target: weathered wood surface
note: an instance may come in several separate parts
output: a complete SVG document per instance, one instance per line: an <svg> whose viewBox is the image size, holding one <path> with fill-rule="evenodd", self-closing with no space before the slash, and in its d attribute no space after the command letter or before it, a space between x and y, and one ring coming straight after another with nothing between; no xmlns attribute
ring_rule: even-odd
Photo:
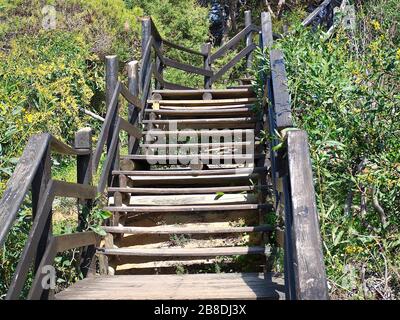
<svg viewBox="0 0 400 320"><path fill-rule="evenodd" d="M163 57L163 61L165 65L171 67L188 72L200 75L211 77L213 75L213 71L207 70L203 68L195 67L188 64L183 63L167 58Z"/></svg>
<svg viewBox="0 0 400 320"><path fill-rule="evenodd" d="M245 192L257 190L262 189L267 189L267 186L249 186L237 186L209 187L195 188L191 187L179 188L141 188L135 187L125 188L119 187L113 188L109 188L109 192L118 192L136 194L206 194L212 192L216 193L221 192L225 193L240 192Z"/></svg>
<svg viewBox="0 0 400 320"><path fill-rule="evenodd" d="M132 186L145 185L153 185L156 183L160 185L177 185L204 184L213 184L217 185L222 184L229 184L236 181L241 182L241 183L246 182L250 184L250 179L254 179L258 177L257 174L250 173L252 174L246 174L214 175L185 176L184 179L181 175L175 176L142 176L128 175L128 177L131 181Z"/></svg>
<svg viewBox="0 0 400 320"><path fill-rule="evenodd" d="M15 219L19 209L29 189L39 167L41 160L46 152L51 139L50 134L39 134L31 137L28 142L21 157L15 169L13 174L6 185L6 189L0 203L0 246L3 244L10 229Z"/></svg>
<svg viewBox="0 0 400 320"><path fill-rule="evenodd" d="M159 101L149 100L148 103L153 104L154 102L161 104L159 105L172 106L184 105L197 106L230 105L231 104L240 104L255 103L257 100L257 98L236 98L231 99L225 99L203 100L161 100Z"/></svg>
<svg viewBox="0 0 400 320"><path fill-rule="evenodd" d="M240 274L226 273L218 274L171 275L147 275L105 276L86 279L77 283L71 287L57 294L55 298L59 300L68 299L101 300L115 300L124 299L139 300L148 299L155 300L160 299L183 300L195 300L260 299L275 299L284 298L284 288L283 279L277 275L268 275L253 273L244 273Z"/></svg>
<svg viewBox="0 0 400 320"><path fill-rule="evenodd" d="M252 141L246 141L244 142L236 142L228 143L230 142L220 143L162 143L164 144L156 143L147 143L141 144L141 148L146 149L148 148L153 149L158 149L158 148L167 150L169 148L198 148L204 150L209 150L223 148L244 149L242 147L251 146L255 143Z"/></svg>
<svg viewBox="0 0 400 320"><path fill-rule="evenodd" d="M270 48L271 48L273 44L273 40L272 23L271 14L268 12L262 12L261 17L261 31L262 39L263 49Z"/></svg>
<svg viewBox="0 0 400 320"><path fill-rule="evenodd" d="M308 144L307 134L303 131L290 131L287 138L288 150L289 174L290 178L292 217L292 232L293 266L295 274L296 292L296 298L300 300L317 299L328 299L328 290L324 263L315 195L312 170Z"/></svg>
<svg viewBox="0 0 400 320"><path fill-rule="evenodd" d="M54 237L55 245L55 250L58 252L63 252L72 249L89 246L92 245L96 245L97 241L97 235L93 232L90 231L86 232L81 232L63 235L57 236Z"/></svg>
<svg viewBox="0 0 400 320"><path fill-rule="evenodd" d="M234 233L266 232L273 230L273 227L268 225L253 226L241 227L215 227L212 223L206 224L197 224L193 226L179 225L166 225L154 227L102 227L107 232L112 233L135 234L211 234Z"/></svg>
<svg viewBox="0 0 400 320"><path fill-rule="evenodd" d="M169 47L182 51L192 54L203 56L205 55L200 51L196 51L192 49L182 46L178 44L176 44L165 39L163 39L163 43Z"/></svg>
<svg viewBox="0 0 400 320"><path fill-rule="evenodd" d="M261 209L270 210L272 206L267 204L257 205L259 204L241 204L237 205L202 205L180 206L127 206L117 207L109 206L104 208L104 210L115 212L119 212L146 213L160 213L164 212L168 213L175 212L184 212L189 214L195 212L211 212L224 211L247 210L257 210Z"/></svg>
<svg viewBox="0 0 400 320"><path fill-rule="evenodd" d="M176 206L183 205L214 205L229 204L252 203L257 203L257 197L253 194L225 194L221 195L211 194L189 194L187 195L166 195L132 196L129 197L129 205L136 206L142 205L149 206L167 206L172 205ZM114 197L109 197L109 205L119 205L115 203Z"/></svg>
<svg viewBox="0 0 400 320"><path fill-rule="evenodd" d="M234 47L242 40L251 32L258 32L259 28L252 24L246 27L241 31L229 40L229 41L213 54L211 55L210 59L211 63L223 56L227 51Z"/></svg>
<svg viewBox="0 0 400 320"><path fill-rule="evenodd" d="M293 125L292 117L291 113L290 96L288 88L288 81L285 67L284 62L283 54L280 50L273 49L270 54L271 68L271 77L273 93L273 102L275 114L277 130L281 130L285 128L292 127Z"/></svg>
<svg viewBox="0 0 400 320"><path fill-rule="evenodd" d="M104 150L104 146L106 142L110 132L112 132L111 125L115 115L118 102L118 98L120 93L120 84L118 83L116 87L112 96L111 101L107 108L107 112L104 123L102 127L93 157L93 170L97 170L101 156Z"/></svg>
<svg viewBox="0 0 400 320"><path fill-rule="evenodd" d="M214 161L220 161L220 160L236 162L241 161L251 161L258 158L264 156L261 154L233 154L227 155L223 154L221 155L217 155L206 153L201 154L185 155L122 155L121 158L123 159L140 160L159 164L175 162L176 163L186 164L193 163L193 161L200 161L205 164Z"/></svg>
<svg viewBox="0 0 400 320"><path fill-rule="evenodd" d="M323 10L324 10L331 4L332 0L324 0L312 13L303 20L302 24L303 26L307 26L311 24L314 20L316 18L320 15Z"/></svg>
<svg viewBox="0 0 400 320"><path fill-rule="evenodd" d="M233 67L243 58L247 56L258 47L254 44L251 44L242 50L233 58L226 64L216 73L212 76L211 81L212 83L218 80L229 70Z"/></svg>
<svg viewBox="0 0 400 320"><path fill-rule="evenodd" d="M161 127L171 127L172 125L176 125L177 129L183 129L187 128L196 129L216 129L220 128L223 129L230 128L234 129L239 128L254 128L255 124L258 119L254 117L242 117L238 118L212 118L190 119L184 119L162 120L143 120L143 125L158 125Z"/></svg>
<svg viewBox="0 0 400 320"><path fill-rule="evenodd" d="M161 95L163 99L176 97L181 98L185 98L189 97L199 99L201 99L204 93L211 93L212 96L217 99L230 98L238 97L239 98L248 96L249 97L254 97L254 92L252 87L246 87L248 88L232 89L209 89L187 90L154 90L153 93L157 93Z"/></svg>
<svg viewBox="0 0 400 320"><path fill-rule="evenodd" d="M125 248L111 249L97 248L98 253L102 253L108 255L117 255L140 256L150 256L167 257L171 256L190 257L200 257L223 256L243 255L262 254L268 255L270 253L270 249L267 247L222 247L214 248L168 248L146 249Z"/></svg>

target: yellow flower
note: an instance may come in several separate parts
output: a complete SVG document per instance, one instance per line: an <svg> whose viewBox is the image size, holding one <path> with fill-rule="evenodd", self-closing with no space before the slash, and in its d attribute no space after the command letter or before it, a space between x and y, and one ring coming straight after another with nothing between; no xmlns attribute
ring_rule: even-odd
<svg viewBox="0 0 400 320"><path fill-rule="evenodd" d="M373 28L377 31L381 29L381 25L380 25L379 21L375 20L373 20L371 24L372 24Z"/></svg>
<svg viewBox="0 0 400 320"><path fill-rule="evenodd" d="M33 115L31 114L27 114L25 118L28 123L32 123L33 119Z"/></svg>
<svg viewBox="0 0 400 320"><path fill-rule="evenodd" d="M399 48L396 53L396 59L400 61L400 48Z"/></svg>

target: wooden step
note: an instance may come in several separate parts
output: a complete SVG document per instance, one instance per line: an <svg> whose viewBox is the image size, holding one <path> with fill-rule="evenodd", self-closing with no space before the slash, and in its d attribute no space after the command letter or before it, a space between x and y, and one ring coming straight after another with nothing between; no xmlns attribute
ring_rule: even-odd
<svg viewBox="0 0 400 320"><path fill-rule="evenodd" d="M225 194L221 195L211 194L190 194L186 195L161 195L139 196L129 196L129 205L136 206L164 206L175 205L173 206L182 205L212 205L229 204L252 203L257 203L258 199L256 195L252 194ZM110 206L114 205L114 197L109 197L108 205Z"/></svg>
<svg viewBox="0 0 400 320"><path fill-rule="evenodd" d="M188 226L184 225L171 225L152 227L126 227L106 226L102 228L109 233L134 234L212 234L235 233L240 233L263 232L268 232L273 230L272 226L268 225L251 226L243 227L216 227L211 223L207 224L199 224L199 226L193 225Z"/></svg>
<svg viewBox="0 0 400 320"><path fill-rule="evenodd" d="M108 188L108 192L116 192L136 194L196 194L219 193L248 192L256 190L267 190L269 186L254 186L250 185L246 186L234 186L212 187L207 187L195 188L191 187L179 188L133 188L114 187Z"/></svg>
<svg viewBox="0 0 400 320"><path fill-rule="evenodd" d="M196 129L225 129L229 128L233 129L242 128L251 128L255 126L257 119L253 117L244 117L242 118L215 118L193 119L187 119L165 120L144 120L141 122L145 125L150 125L169 128L173 126L178 129L189 129L187 128Z"/></svg>
<svg viewBox="0 0 400 320"><path fill-rule="evenodd" d="M204 212L234 211L238 210L242 211L246 210L259 210L264 209L268 211L272 210L272 205L268 204L243 204L229 205L209 205L171 206L108 206L103 209L111 212L126 212L143 214L150 213L170 213L183 212L187 213Z"/></svg>
<svg viewBox="0 0 400 320"><path fill-rule="evenodd" d="M140 145L144 153L147 149L154 150L169 151L175 149L180 149L189 150L190 147L192 150L196 150L204 152L220 150L226 150L231 149L238 150L242 150L246 148L254 148L251 146L257 146L261 144L258 142L254 143L254 141L247 141L243 142L237 142L215 143L156 143L158 142L152 143L145 143Z"/></svg>
<svg viewBox="0 0 400 320"><path fill-rule="evenodd" d="M197 176L220 175L224 175L247 174L264 173L268 171L268 167L258 167L254 168L248 168L226 169L219 169L189 170L185 169L179 170L147 170L141 171L142 170L125 171L121 171L115 170L111 173L114 175L120 175L143 176Z"/></svg>
<svg viewBox="0 0 400 320"><path fill-rule="evenodd" d="M131 187L150 185L201 185L210 184L221 185L225 185L231 183L242 183L243 185L243 180L249 183L251 179L255 180L258 176L257 174L238 174L234 175L212 175L188 176L184 177L180 176L142 176L128 175Z"/></svg>
<svg viewBox="0 0 400 320"><path fill-rule="evenodd" d="M205 117L214 116L239 116L248 115L254 113L254 108L243 108L221 109L215 109L209 110L205 113L204 108L198 109L181 108L173 110L165 109L160 109L156 110L152 109L146 109L145 112L148 113L153 113L159 115L171 117L182 116L201 116Z"/></svg>
<svg viewBox="0 0 400 320"><path fill-rule="evenodd" d="M154 90L152 94L159 94L162 96L163 100L168 99L174 98L179 99L183 98L188 99L186 98L195 99L202 99L204 93L208 93L212 95L213 99L231 98L254 97L254 92L251 86L246 88L232 89L209 89L187 90Z"/></svg>
<svg viewBox="0 0 400 320"><path fill-rule="evenodd" d="M224 256L247 255L259 254L266 255L270 254L270 247L241 247L221 247L199 248L159 248L145 249L141 248L137 249L133 248L119 248L115 249L101 248L97 248L97 253L101 254L110 255L142 256L151 257L203 257Z"/></svg>
<svg viewBox="0 0 400 320"><path fill-rule="evenodd" d="M84 279L77 282L68 288L54 296L58 300L156 300L218 300L235 299L240 300L259 299L284 299L284 282L281 276L270 274L265 275L256 273L219 273L217 274L151 275L130 275L108 276L97 276Z"/></svg>
<svg viewBox="0 0 400 320"><path fill-rule="evenodd" d="M157 103L160 105L171 105L202 106L219 105L240 104L244 104L255 103L257 100L257 98L235 98L233 99L224 99L202 100L158 100L160 101L152 100L148 100L148 103L151 104Z"/></svg>
<svg viewBox="0 0 400 320"><path fill-rule="evenodd" d="M254 129L236 129L204 130L195 131L191 130L157 130L151 129L153 130L143 130L143 136L150 135L157 137L161 135L166 136L172 135L181 137L186 136L192 136L195 132L198 137L205 135L212 137L221 137L228 136L233 137L248 136L255 137ZM234 141L234 139L231 140Z"/></svg>
<svg viewBox="0 0 400 320"><path fill-rule="evenodd" d="M188 107L183 105L162 105L158 106L158 110L163 110L190 111L188 110L196 111L200 111L204 112L204 111L223 110L230 110L241 109L246 108L244 109L254 110L256 105L252 104L235 104L233 105L219 105L197 106L192 106ZM150 108L153 106L150 106L148 110L152 111L156 109Z"/></svg>
<svg viewBox="0 0 400 320"><path fill-rule="evenodd" d="M213 164L214 161L219 162L217 161L235 163L239 162L241 163L245 162L249 163L266 155L261 154L228 154L224 155L207 154L203 154L185 155L122 155L120 159L128 159L133 160L146 161L153 164L164 164L168 163L177 164L188 164L193 163L194 160L200 161L204 164Z"/></svg>

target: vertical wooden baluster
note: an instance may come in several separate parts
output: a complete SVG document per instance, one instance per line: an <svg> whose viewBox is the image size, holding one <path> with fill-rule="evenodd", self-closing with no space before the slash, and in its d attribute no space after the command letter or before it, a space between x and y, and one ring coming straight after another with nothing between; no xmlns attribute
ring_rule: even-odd
<svg viewBox="0 0 400 320"><path fill-rule="evenodd" d="M146 17L142 19L142 50L141 55L142 53L142 58L144 57L145 49L147 46L149 40L152 35L152 24L151 19L150 17ZM141 69L142 79L140 79L142 92L146 89L144 87L145 81L147 79L145 79L149 65L151 64L151 57L146 65L141 65Z"/></svg>
<svg viewBox="0 0 400 320"><path fill-rule="evenodd" d="M110 105L113 94L118 82L118 71L119 69L117 56L113 55L114 56L106 56L106 103L107 107ZM117 105L115 113L113 116L112 121L107 139L107 151L109 150L111 143L113 134L116 129L115 126L119 111L119 106ZM113 156L113 163L111 167L111 171L112 169L118 170L119 166L119 143ZM112 177L113 176L109 175L108 182L108 186L111 186L112 182Z"/></svg>
<svg viewBox="0 0 400 320"><path fill-rule="evenodd" d="M249 53L246 57L246 74L248 78L250 75L249 69L250 71L252 67L252 53ZM245 11L245 27L247 27L251 25L252 23L251 12L252 11L249 10ZM252 40L253 35L252 31L251 33L250 31L246 37L246 47L247 47L253 44L253 38Z"/></svg>
<svg viewBox="0 0 400 320"><path fill-rule="evenodd" d="M83 128L76 133L74 146L76 150L83 149L87 149L91 152L87 155L77 155L77 183L88 185L92 184L92 128ZM95 244L94 245L82 248L80 258L80 269L84 277L88 275L94 275L96 271L95 262ZM93 205L93 201L89 199L78 199L78 203L80 211L78 217L78 232L81 232L87 229L88 225L88 215L89 215Z"/></svg>
<svg viewBox="0 0 400 320"><path fill-rule="evenodd" d="M138 70L139 65L138 61L132 61L127 64L128 76L128 89L134 96L139 97L139 68ZM137 122L140 110L133 105L129 104L128 107L128 117L129 117L128 121L132 124L138 123ZM135 137L129 136L129 142L128 151L130 154L134 153L134 149L137 149L139 141Z"/></svg>
<svg viewBox="0 0 400 320"><path fill-rule="evenodd" d="M204 69L209 70L211 71L212 69L210 58L211 52L211 43L206 43L202 45L201 50L204 56ZM212 85L211 81L211 77L205 76L204 77L204 88L207 89L211 89Z"/></svg>
<svg viewBox="0 0 400 320"><path fill-rule="evenodd" d="M48 184L51 179L51 146L49 145L35 176L32 183L32 220L34 220L36 216L38 208L40 205L40 201L43 201L42 197L46 188L47 188ZM42 259L45 253L52 236L52 210L50 210L46 223L37 248L35 259L34 263L33 274L37 273ZM49 290L44 290L42 295L42 299L48 299L50 292Z"/></svg>

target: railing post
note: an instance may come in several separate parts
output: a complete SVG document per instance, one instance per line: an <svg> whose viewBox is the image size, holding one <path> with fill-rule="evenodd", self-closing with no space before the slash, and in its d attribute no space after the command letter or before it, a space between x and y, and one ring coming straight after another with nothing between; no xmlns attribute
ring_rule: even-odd
<svg viewBox="0 0 400 320"><path fill-rule="evenodd" d="M86 149L90 150L90 153L86 155L77 155L77 183L81 184L90 185L92 184L92 129L88 127L79 130L75 135L74 148L77 149ZM89 273L94 274L96 270L95 265L95 246L90 246L82 249L80 256L80 270L85 278ZM78 226L77 231L81 232L87 229L88 225L88 217L91 211L93 205L93 201L88 199L78 199L78 203L80 210L78 217Z"/></svg>
<svg viewBox="0 0 400 320"><path fill-rule="evenodd" d="M77 155L77 183L81 184L90 185L92 182L92 128L84 128L76 132L74 145L75 149L89 149L91 154L85 155ZM87 220L92 204L92 200L83 199L79 199L78 203L81 207L81 211L78 217L78 232L84 231L87 227Z"/></svg>
<svg viewBox="0 0 400 320"><path fill-rule="evenodd" d="M106 56L106 103L107 109L110 104L112 97L118 82L118 71L119 69L117 56L113 55L111 56ZM113 115L112 120L107 138L107 152L110 148L113 134L115 130L115 126L117 117L119 112L119 108L118 104L115 110L115 114ZM118 169L119 165L119 146L117 146L115 156L113 162L112 168ZM109 178L109 185L111 181Z"/></svg>
<svg viewBox="0 0 400 320"><path fill-rule="evenodd" d="M247 77L251 76L250 75L249 71L252 67L252 54L251 52L247 55L246 60L246 69ZM245 27L247 27L251 25L252 23L251 12L252 11L248 10L244 12L245 16ZM254 33L250 32L249 32L246 37L246 47L252 45L253 41L252 37Z"/></svg>
<svg viewBox="0 0 400 320"><path fill-rule="evenodd" d="M141 43L142 47L141 52L142 59L144 58L145 50L152 34L152 22L150 17L146 17L142 19L142 36ZM141 83L141 90L144 91L144 87L145 77L147 73L147 69L150 64L149 62L147 65L141 65L141 69L142 79L140 79Z"/></svg>
<svg viewBox="0 0 400 320"><path fill-rule="evenodd" d="M138 61L130 61L127 66L128 74L128 89L134 96L139 97L139 76L138 69L139 65ZM139 113L138 109L134 105L128 104L128 120L131 124L135 124L137 121ZM132 153L134 148L138 141L135 137L129 136L129 153Z"/></svg>
<svg viewBox="0 0 400 320"><path fill-rule="evenodd" d="M262 45L262 49L268 48L272 47L273 43L272 23L271 16L269 12L262 12L261 15L261 31Z"/></svg>
<svg viewBox="0 0 400 320"><path fill-rule="evenodd" d="M50 155L51 151L51 146L49 145L44 155L40 165L34 178L32 182L32 221L36 218L37 211L40 205L41 201L44 201L43 196L51 178L51 159ZM52 227L51 228L52 214L50 210L49 217L43 230L43 233L39 242L36 254L33 273L36 273L47 247L50 238Z"/></svg>
<svg viewBox="0 0 400 320"><path fill-rule="evenodd" d="M48 145L47 150L44 154L43 158L35 176L32 182L32 220L36 218L37 211L42 201L45 201L44 197L45 191L51 179L51 147L52 146ZM38 243L34 260L33 274L37 273L48 246L51 240L52 234L52 209L50 209L47 220L43 229L43 232ZM44 290L42 294L42 299L48 299L50 292L49 290ZM44 211L43 214L47 214Z"/></svg>
<svg viewBox="0 0 400 320"><path fill-rule="evenodd" d="M201 51L204 56L204 69L206 70L210 70L211 72L212 68L210 59L211 51L211 43L206 43L202 45L201 50ZM204 88L207 89L211 89L212 85L211 81L211 77L205 76L204 79Z"/></svg>

